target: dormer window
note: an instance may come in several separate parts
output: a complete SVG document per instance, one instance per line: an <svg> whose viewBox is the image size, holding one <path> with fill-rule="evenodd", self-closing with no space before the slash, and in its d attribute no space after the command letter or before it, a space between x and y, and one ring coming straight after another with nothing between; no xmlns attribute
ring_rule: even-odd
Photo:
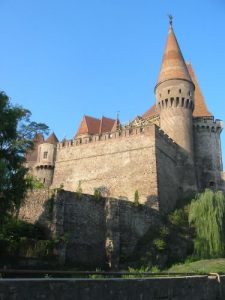
<svg viewBox="0 0 225 300"><path fill-rule="evenodd" d="M43 154L43 158L46 159L47 159L48 155L48 152L46 150Z"/></svg>

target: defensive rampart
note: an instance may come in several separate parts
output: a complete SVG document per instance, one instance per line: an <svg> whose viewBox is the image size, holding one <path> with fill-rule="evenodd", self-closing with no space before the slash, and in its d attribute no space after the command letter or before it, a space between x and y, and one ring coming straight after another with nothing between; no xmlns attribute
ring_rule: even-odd
<svg viewBox="0 0 225 300"><path fill-rule="evenodd" d="M105 134L103 137L95 136L90 140L89 138L71 142L60 143L58 146L55 167L53 183L53 187L60 187L61 184L66 190L77 191L80 187L84 193L93 194L96 188L102 189L105 195L122 199L133 201L135 192L138 191L139 195L139 202L158 207L157 199L158 191L157 182L155 144L155 125L124 130L120 133L116 132L113 134Z"/></svg>
<svg viewBox="0 0 225 300"><path fill-rule="evenodd" d="M132 202L110 198L102 198L98 199L90 195L81 195L77 193L69 192L62 190L55 191L41 190L30 195L27 199L25 204L20 211L20 217L34 223L39 222L48 228L51 235L64 236L68 236L68 242L63 244L58 253L59 263L85 267L106 267L117 268L121 255L131 256L140 238L149 230L159 224L160 219L157 211L146 206L141 205L135 206Z"/></svg>
<svg viewBox="0 0 225 300"><path fill-rule="evenodd" d="M158 189L159 209L161 213L166 213L174 209L178 203L178 202L193 195L197 191L196 178L195 170L193 161L186 151L179 146L167 135L158 127L156 127L156 163L157 169Z"/></svg>
<svg viewBox="0 0 225 300"><path fill-rule="evenodd" d="M220 120L214 120L212 116L207 118L194 118L194 130L195 162L199 186L200 190L206 187L217 189L220 189L221 183L221 173L223 169L221 148L220 135L223 129L223 122Z"/></svg>

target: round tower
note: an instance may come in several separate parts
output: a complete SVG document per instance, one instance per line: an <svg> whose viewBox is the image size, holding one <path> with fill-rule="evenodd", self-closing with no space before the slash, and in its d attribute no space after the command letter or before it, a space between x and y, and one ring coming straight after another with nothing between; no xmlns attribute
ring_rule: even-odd
<svg viewBox="0 0 225 300"><path fill-rule="evenodd" d="M58 140L54 133L52 133L46 140L46 141L38 146L38 154L36 168L36 175L46 186L50 186L52 183L54 171L55 162L56 154L56 146L58 142Z"/></svg>
<svg viewBox="0 0 225 300"><path fill-rule="evenodd" d="M193 135L192 112L194 108L194 91L195 87L192 81L178 43L172 27L172 17L170 17L170 23L168 36L165 49L160 71L157 83L155 87L155 93L157 101L156 104L160 117L160 126L168 135L171 138L188 154L192 157L193 155Z"/></svg>

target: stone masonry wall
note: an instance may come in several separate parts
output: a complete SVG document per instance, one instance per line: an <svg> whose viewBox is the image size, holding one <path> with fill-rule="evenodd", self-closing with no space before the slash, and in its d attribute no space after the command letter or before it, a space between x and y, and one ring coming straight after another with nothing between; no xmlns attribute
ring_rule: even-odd
<svg viewBox="0 0 225 300"><path fill-rule="evenodd" d="M161 128L156 127L156 156L158 181L159 199L159 209L161 213L166 213L174 209L179 201L186 198L191 196L197 191L195 171L194 165L192 160L181 147L180 147L160 129Z"/></svg>
<svg viewBox="0 0 225 300"><path fill-rule="evenodd" d="M59 187L62 183L66 190L75 191L80 187L84 193L93 194L95 188L99 188L104 191L106 195L122 199L133 201L135 191L138 190L141 203L146 203L150 205L157 205L157 197L158 193L156 168L155 149L155 124L144 128L142 132L138 128L131 131L127 130L123 131L121 136L115 138L97 141L85 144L65 146L63 147L58 147L53 182L53 187Z"/></svg>
<svg viewBox="0 0 225 300"><path fill-rule="evenodd" d="M209 119L203 119L196 118L194 121L194 136L195 156L196 168L198 180L199 189L202 190L208 187L217 189L220 188L221 182L221 173L223 169L220 136L223 126L222 121Z"/></svg>
<svg viewBox="0 0 225 300"><path fill-rule="evenodd" d="M220 281L214 276L184 276L186 277L162 278L142 278L122 279L118 278L104 279L58 279L54 278L40 279L0 279L0 296L1 300L11 300L18 299L29 300L27 299L37 300L41 299L46 300L70 300L74 299L85 300L157 300L223 300L225 297L225 277L221 275Z"/></svg>
<svg viewBox="0 0 225 300"><path fill-rule="evenodd" d="M61 248L59 252L59 262L82 267L104 267L107 265L112 268L118 268L121 249L128 256L132 254L140 238L152 227L158 226L160 219L157 211L146 206L136 206L132 203L127 201L110 198L105 198L97 199L93 196L80 194L61 190L55 191L41 190L30 194L20 212L20 218L25 219L33 223L38 222L46 226L53 236L68 236L68 243Z"/></svg>

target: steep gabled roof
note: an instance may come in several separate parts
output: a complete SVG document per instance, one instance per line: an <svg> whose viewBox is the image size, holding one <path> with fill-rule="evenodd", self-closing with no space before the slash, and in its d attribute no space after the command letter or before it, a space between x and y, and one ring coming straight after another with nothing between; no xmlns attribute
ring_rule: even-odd
<svg viewBox="0 0 225 300"><path fill-rule="evenodd" d="M115 121L115 119L108 118L103 116L100 121L100 126L99 133L110 132L112 129L114 125Z"/></svg>
<svg viewBox="0 0 225 300"><path fill-rule="evenodd" d="M190 62L187 62L187 67L190 75L195 86L195 105L193 113L194 118L195 117L203 117L203 116L207 117L211 117L212 115L208 110L204 97L199 86L198 81L191 64Z"/></svg>
<svg viewBox="0 0 225 300"><path fill-rule="evenodd" d="M116 119L114 122L113 126L111 130L111 132L113 132L117 131L117 130L120 126L121 125L119 119Z"/></svg>
<svg viewBox="0 0 225 300"><path fill-rule="evenodd" d="M195 117L211 117L212 115L209 111L206 104L204 97L199 86L197 78L195 74L192 66L190 62L188 62L186 63L188 70L188 71L195 86L195 105L193 113L194 118ZM156 108L156 104L155 104L149 108L142 116L143 120L144 119L158 115Z"/></svg>
<svg viewBox="0 0 225 300"><path fill-rule="evenodd" d="M152 117L158 115L158 112L156 110L156 104L155 104L151 107L149 107L151 108L147 110L142 116L143 119L148 119L146 118Z"/></svg>
<svg viewBox="0 0 225 300"><path fill-rule="evenodd" d="M111 132L116 120L114 119L108 118L103 116L101 119L99 119L89 116L84 116L81 122L78 130L76 134L76 136L82 135L85 134L100 134L106 132Z"/></svg>
<svg viewBox="0 0 225 300"><path fill-rule="evenodd" d="M54 132L53 131L45 141L45 143L56 144L59 142Z"/></svg>
<svg viewBox="0 0 225 300"><path fill-rule="evenodd" d="M163 58L157 84L158 85L163 82L172 79L181 79L185 80L192 81L190 76L185 62L181 51L175 35L173 29L172 24L170 24L167 40Z"/></svg>
<svg viewBox="0 0 225 300"><path fill-rule="evenodd" d="M100 120L96 118L89 116L85 116L85 114L80 124L78 131L77 131L76 135L89 134L97 134L99 132L100 124Z"/></svg>

